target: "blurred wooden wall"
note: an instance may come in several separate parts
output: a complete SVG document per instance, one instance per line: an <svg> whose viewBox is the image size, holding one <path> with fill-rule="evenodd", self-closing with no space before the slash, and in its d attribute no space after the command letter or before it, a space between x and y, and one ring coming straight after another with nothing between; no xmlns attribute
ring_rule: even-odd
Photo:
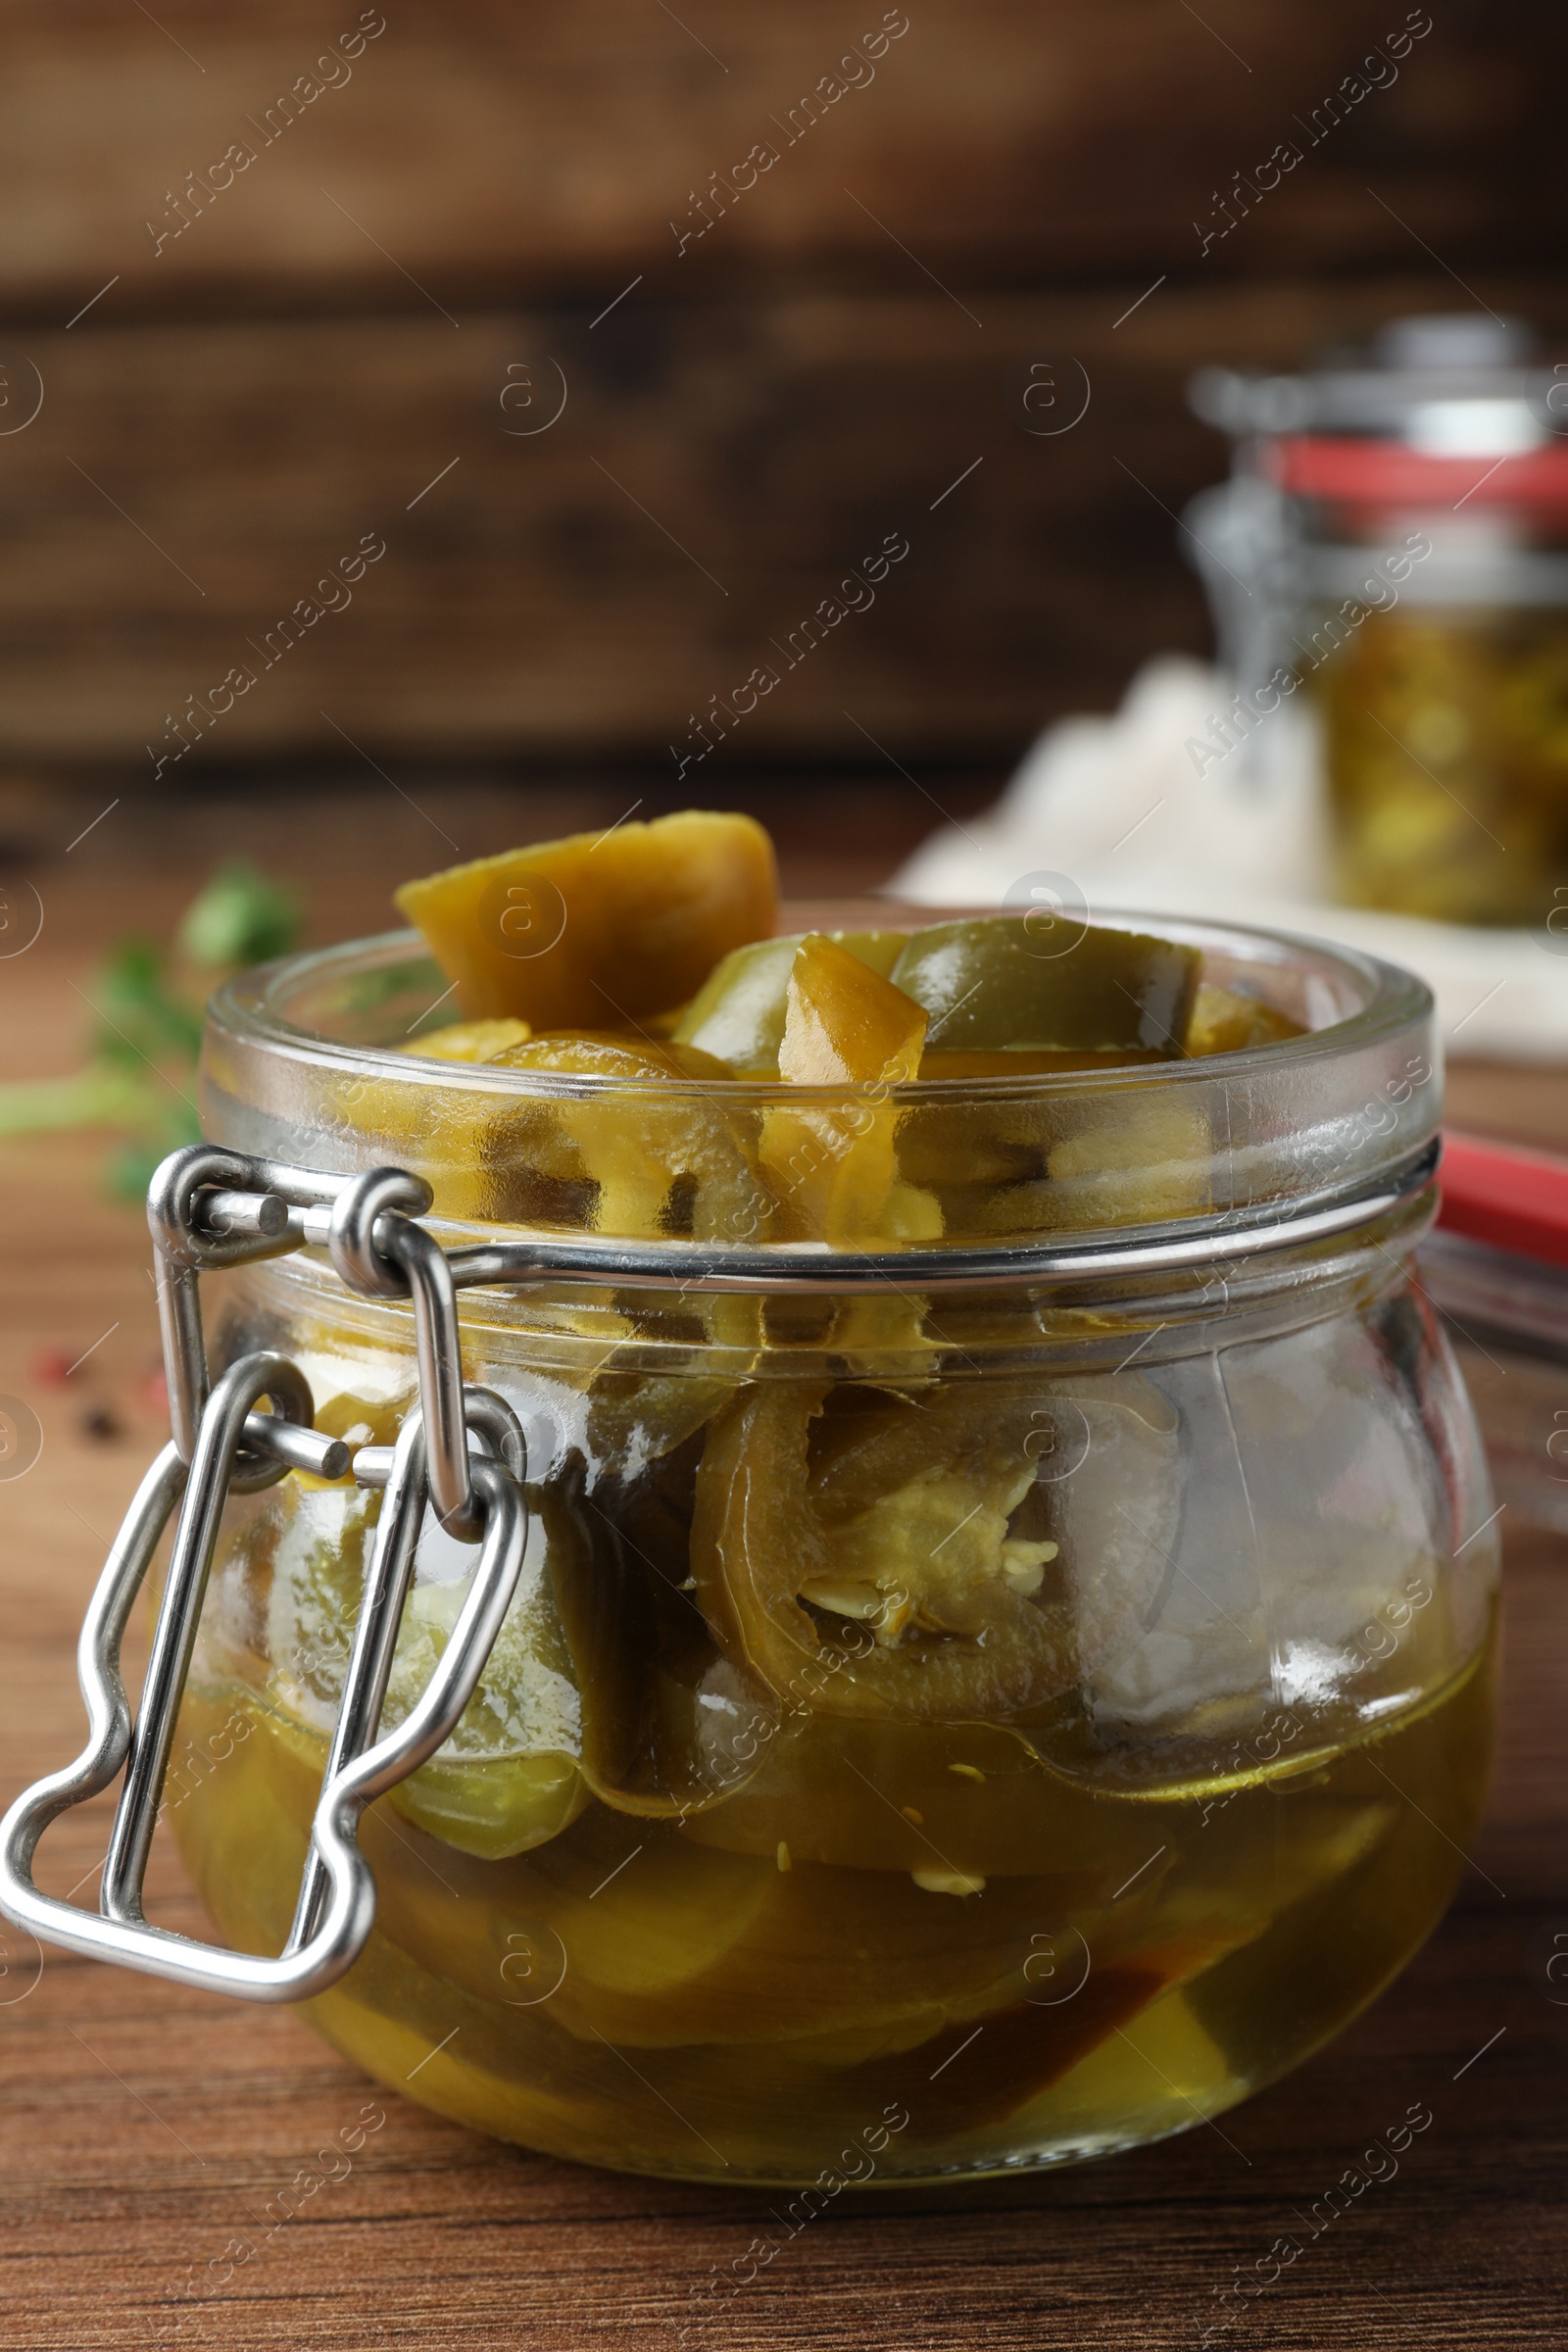
<svg viewBox="0 0 1568 2352"><path fill-rule="evenodd" d="M155 14L121 0L0 0L0 770L86 767L167 782L213 762L616 759L670 776L715 696L731 710L723 760L838 765L896 755L1001 761L1053 710L1108 704L1145 654L1208 642L1172 515L1223 459L1182 405L1187 372L1209 358L1288 364L1396 310L1488 303L1565 327L1556 110L1566 44L1561 7L1319 0L914 0L885 13L877 0L390 0L361 13L353 0L161 0ZM855 567L866 586L809 654L796 633ZM1302 161L1260 196L1256 169L1289 140ZM762 664L779 680L738 718L734 690ZM1318 108L1359 72L1364 89L1330 130ZM907 543L879 578L861 561Z"/></svg>

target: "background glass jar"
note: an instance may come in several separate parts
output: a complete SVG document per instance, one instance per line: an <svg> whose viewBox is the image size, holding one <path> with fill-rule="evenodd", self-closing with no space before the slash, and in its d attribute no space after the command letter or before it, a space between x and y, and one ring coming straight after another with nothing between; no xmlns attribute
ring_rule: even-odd
<svg viewBox="0 0 1568 2352"><path fill-rule="evenodd" d="M363 1825L380 1894L371 1943L313 2021L374 2075L463 2121L576 2159L714 2180L906 2179L1064 2161L1186 2128L1288 2068L1379 1990L1440 1916L1482 1803L1491 1727L1495 1534L1466 1399L1408 1264L1429 1206L1418 1187L1349 1234L1222 1261L1225 1235L1271 1210L1300 1212L1418 1165L1438 1115L1427 994L1367 959L1261 936L1159 924L1312 1034L1197 1063L905 1086L880 1104L929 1249L1190 1237L1191 1266L973 1289L784 1298L553 1286L463 1295L466 1372L508 1397L528 1430L535 1521L520 1592L459 1733ZM780 1108L857 1133L864 1100L765 1084L634 1086L426 1061L389 1048L441 993L435 968L401 935L251 975L216 1002L204 1067L204 1114L215 1141L344 1171L400 1160L431 1180L442 1239L539 1228L648 1238L767 1241L760 1128ZM167 1800L176 1835L219 1928L244 1949L278 1949L287 1928L377 1496L294 1476L236 1505L211 1588ZM355 1298L308 1252L228 1276L215 1352L280 1345L303 1364L325 1428L387 1436L415 1390L411 1318L398 1302ZM428 1526L387 1704L403 1714L452 1623L473 1553Z"/></svg>
<svg viewBox="0 0 1568 2352"><path fill-rule="evenodd" d="M1551 915L1568 881L1568 372L1533 361L1523 329L1475 314L1394 321L1364 354L1347 354L1300 377L1250 377L1213 368L1194 380L1196 409L1238 440L1233 481L1195 502L1196 540L1225 661L1250 695L1283 666L1310 688L1322 725L1335 891L1347 903L1482 924L1541 924Z"/></svg>

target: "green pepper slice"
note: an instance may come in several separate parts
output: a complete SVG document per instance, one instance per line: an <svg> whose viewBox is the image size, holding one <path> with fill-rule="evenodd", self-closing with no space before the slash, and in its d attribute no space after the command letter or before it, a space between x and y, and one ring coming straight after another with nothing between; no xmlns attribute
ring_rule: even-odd
<svg viewBox="0 0 1568 2352"><path fill-rule="evenodd" d="M693 1046L724 1062L735 1077L777 1077L786 1018L788 983L797 953L808 935L803 934L764 941L733 951L718 963L680 1017L672 1033L676 1042ZM905 946L905 934L894 931L841 932L825 935L884 979Z"/></svg>
<svg viewBox="0 0 1568 2352"><path fill-rule="evenodd" d="M1029 1051L1106 1052L1180 1057L1200 965L1199 951L1168 940L1090 924L1066 952L1047 956L1029 929L1029 918L989 915L935 925L911 934L888 976L894 985L925 1006L930 1016L928 1045L946 1052Z"/></svg>
<svg viewBox="0 0 1568 2352"><path fill-rule="evenodd" d="M745 1391L711 1428L698 1478L692 1552L699 1600L722 1649L783 1698L807 1689L815 1707L839 1715L893 1714L918 1720L994 1720L1024 1712L1063 1689L1073 1674L1073 1643L1059 1613L1033 1605L1055 1544L1009 1533L1009 1520L1035 1482L1035 1461L1027 1452L1031 1400L952 1387L928 1400L905 1399L911 1425L882 1455L870 1482L883 1490L876 1499L835 1510L832 1491L813 1492L808 1450L812 1427L827 1401L827 1384L779 1381ZM906 1445L912 1474L902 1478Z"/></svg>
<svg viewBox="0 0 1568 2352"><path fill-rule="evenodd" d="M818 1714L922 1723L1046 1725L1049 1710L1143 1639L1145 1615L1167 1575L1183 1478L1176 1412L1154 1384L1124 1370L1061 1389L1036 1380L953 1382L933 1392L781 1380L744 1390L711 1428L697 1480L691 1557L701 1607L724 1655L786 1702L808 1703Z"/></svg>

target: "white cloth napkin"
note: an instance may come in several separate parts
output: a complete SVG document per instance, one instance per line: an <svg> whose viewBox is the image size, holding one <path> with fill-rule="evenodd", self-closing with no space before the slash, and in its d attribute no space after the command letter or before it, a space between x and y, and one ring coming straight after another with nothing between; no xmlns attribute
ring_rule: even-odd
<svg viewBox="0 0 1568 2352"><path fill-rule="evenodd" d="M943 828L926 841L888 886L900 898L930 905L1030 904L1030 885L1045 876L1066 877L1092 911L1144 910L1242 922L1337 941L1416 970L1434 990L1446 1049L1459 1054L1544 1063L1568 1063L1568 929L1559 941L1545 932L1463 926L1336 906L1327 892L1320 738L1310 710L1289 702L1270 719L1266 783L1249 778L1243 753L1202 757L1234 691L1223 675L1193 661L1171 658L1152 661L1137 675L1115 715L1062 720L1040 737L992 811Z"/></svg>

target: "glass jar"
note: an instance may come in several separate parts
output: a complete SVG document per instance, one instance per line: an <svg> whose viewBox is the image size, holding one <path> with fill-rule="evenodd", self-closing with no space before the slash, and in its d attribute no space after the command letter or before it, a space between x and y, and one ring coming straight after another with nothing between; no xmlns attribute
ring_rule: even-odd
<svg viewBox="0 0 1568 2352"><path fill-rule="evenodd" d="M1361 354L1345 355L1300 377L1250 377L1211 368L1194 380L1195 407L1238 441L1233 481L1195 502L1195 545L1215 611L1223 658L1238 677L1244 703L1265 712L1298 684L1307 687L1322 728L1334 887L1342 902L1473 924L1543 924L1568 885L1568 461L1566 370L1530 362L1530 338L1516 325L1475 315L1396 320Z"/></svg>
<svg viewBox="0 0 1568 2352"><path fill-rule="evenodd" d="M304 957L237 980L214 1003L202 1069L207 1132L234 1149L335 1171L402 1162L429 1179L442 1242L539 1232L792 1250L769 1120L792 1118L831 1160L846 1137L881 1137L921 1286L765 1296L559 1283L461 1294L466 1376L505 1396L527 1430L533 1517L522 1583L470 1707L446 1748L363 1821L380 1896L369 1945L310 2019L371 2075L464 2123L563 2156L656 2174L787 2183L931 2178L1082 2159L1191 2127L1290 2068L1373 1997L1427 1935L1447 1901L1484 1796L1492 1724L1496 1533L1468 1403L1409 1261L1429 1215L1439 1091L1428 993L1411 977L1344 951L1191 923L1143 924L1201 950L1205 978L1257 996L1309 1033L1200 1060L845 1091L619 1082L439 1062L397 1049L443 983L409 934ZM244 1950L277 1951L287 1934L378 1495L300 1475L230 1504L164 1800L190 1870L222 1934ZM305 1367L323 1429L385 1441L416 1390L407 1305L348 1295L315 1250L221 1275L214 1358L280 1346ZM384 1719L405 1715L453 1622L474 1555L427 1522Z"/></svg>

